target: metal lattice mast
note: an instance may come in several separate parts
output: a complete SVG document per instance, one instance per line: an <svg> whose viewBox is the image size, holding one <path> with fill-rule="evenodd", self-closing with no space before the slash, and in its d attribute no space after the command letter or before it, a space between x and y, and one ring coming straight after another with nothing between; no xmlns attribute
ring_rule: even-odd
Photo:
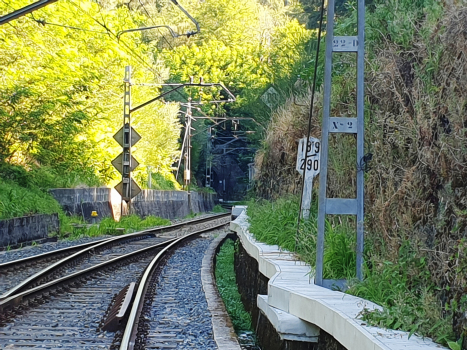
<svg viewBox="0 0 467 350"><path fill-rule="evenodd" d="M326 38L324 89L322 133L322 147L319 194L318 231L315 284L323 286L323 265L326 215L355 215L357 219L357 245L356 249L357 257L357 278L361 280L363 276L362 269L363 261L364 229L364 170L359 166L364 156L364 40L365 18L365 0L358 0L358 36L334 36L334 24L335 0L328 0ZM356 198L327 198L327 181L329 150L329 133L345 133L357 135L357 193ZM330 117L331 100L332 68L333 52L355 52L357 56L357 116L352 118L342 117Z"/></svg>
<svg viewBox="0 0 467 350"><path fill-rule="evenodd" d="M122 182L123 186L122 193L122 199L128 202L128 212L130 212L131 200L131 113L130 115L131 107L131 66L125 66L124 89L124 99L123 128L123 161Z"/></svg>

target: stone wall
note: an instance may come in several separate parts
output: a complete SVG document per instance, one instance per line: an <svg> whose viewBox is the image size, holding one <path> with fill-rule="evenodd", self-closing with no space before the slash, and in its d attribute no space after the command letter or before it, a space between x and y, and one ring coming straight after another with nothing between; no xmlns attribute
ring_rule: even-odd
<svg viewBox="0 0 467 350"><path fill-rule="evenodd" d="M257 294L267 295L268 280L264 275L259 272L258 263L255 259L248 254L239 241L238 248L235 252L235 258L234 262L237 281L239 291L242 297L242 301L246 310L252 315L252 324L255 330L260 345L263 349L274 350L347 350L330 335L321 329L320 332L318 343L313 343L293 341L281 339L274 328L265 315L260 312L257 306Z"/></svg>
<svg viewBox="0 0 467 350"><path fill-rule="evenodd" d="M60 226L58 214L53 214L49 215L43 214L41 215L35 215L27 216L0 221L0 247L15 246L21 243L26 243L47 238L52 232L59 232Z"/></svg>

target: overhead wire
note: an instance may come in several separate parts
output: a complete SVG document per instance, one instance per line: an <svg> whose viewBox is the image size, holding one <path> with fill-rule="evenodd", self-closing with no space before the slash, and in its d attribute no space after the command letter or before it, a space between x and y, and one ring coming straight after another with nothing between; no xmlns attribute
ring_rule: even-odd
<svg viewBox="0 0 467 350"><path fill-rule="evenodd" d="M156 24L153 19L151 15L149 13L144 4L141 0L138 0L141 5L146 13L148 17L155 26L156 26ZM174 49L170 42L168 40L163 34L158 27L157 29L159 33L172 50Z"/></svg>
<svg viewBox="0 0 467 350"><path fill-rule="evenodd" d="M138 54L133 52L132 53L132 48L123 40L118 38L116 34L110 29L109 29L105 23L101 23L98 19L95 18L86 11L72 1L70 3L72 4L76 7L82 12L89 17L94 21L101 26L108 32L110 37L112 37L116 40L118 44L121 44L130 51L126 51L126 53L140 61L141 63L150 69L150 70L153 74L158 76L161 81L163 81L164 80L161 74L155 70L154 69L148 62Z"/></svg>
<svg viewBox="0 0 467 350"><path fill-rule="evenodd" d="M306 140L308 145L308 140L310 139L312 119L313 119L313 110L316 85L318 66L320 48L322 29L322 27L324 16L325 0L322 0L321 5L319 24L318 33L316 54L315 57L315 61L313 78L312 91L310 106L308 125L307 136ZM297 247L298 243L300 228L300 221L302 213L302 208L303 192L305 184L307 165L304 168L301 184L301 191L299 208L297 222L297 229L295 237L295 251L297 251ZM308 148L306 146L305 159L305 165L309 153Z"/></svg>
<svg viewBox="0 0 467 350"><path fill-rule="evenodd" d="M87 29L71 26L54 23L48 22L42 19L37 19L31 14L32 19L39 24L44 25L42 26L49 25L66 28L69 29L78 30L82 31L91 32L95 33L108 35L108 32L104 32L100 31Z"/></svg>

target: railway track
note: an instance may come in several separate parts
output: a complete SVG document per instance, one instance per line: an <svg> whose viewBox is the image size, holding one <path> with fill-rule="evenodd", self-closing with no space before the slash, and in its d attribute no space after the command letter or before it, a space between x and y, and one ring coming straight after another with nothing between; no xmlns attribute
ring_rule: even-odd
<svg viewBox="0 0 467 350"><path fill-rule="evenodd" d="M170 236L184 235L182 238L156 237L143 239L101 250L99 255L92 255L79 265L79 269L68 267L62 270L62 274L49 282L51 274L37 286L32 285L17 293L0 300L0 348L9 349L27 348L70 349L103 349L116 348L121 341L114 337L114 333L104 330L106 324L105 315L109 313L111 302L123 288L133 282L138 282L145 267L152 264L154 255L162 256L162 251L166 251L187 239L184 234L187 229L187 224L183 224L176 229L167 230L161 235ZM206 226L221 227L228 222L229 214L212 218L210 224L206 219L196 222L198 235L204 231L209 231ZM200 231L199 226L205 226ZM142 286L143 281L136 286ZM151 272L151 278L155 274Z"/></svg>
<svg viewBox="0 0 467 350"><path fill-rule="evenodd" d="M100 257L104 259L112 256L115 257L136 249L145 245L151 245L152 242L159 242L175 235L183 235L188 228L193 229L200 228L208 222L216 218L222 219L226 214L212 216L164 227L155 228L134 233L75 246L27 258L0 264L0 277L2 282L0 286L0 300L4 299L15 294L64 275L69 274L85 265L92 265L94 261Z"/></svg>

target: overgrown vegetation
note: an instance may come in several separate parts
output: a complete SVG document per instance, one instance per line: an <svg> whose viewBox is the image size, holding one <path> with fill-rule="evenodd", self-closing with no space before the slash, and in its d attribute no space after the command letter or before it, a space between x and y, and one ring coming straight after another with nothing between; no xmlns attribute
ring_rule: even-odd
<svg viewBox="0 0 467 350"><path fill-rule="evenodd" d="M227 210L223 208L223 207L218 204L213 207L212 212L217 213L223 213L227 212Z"/></svg>
<svg viewBox="0 0 467 350"><path fill-rule="evenodd" d="M385 260L383 256L374 254L376 242L367 242L365 253L366 258L365 279L361 282L355 279L356 263L355 244L355 224L334 218L332 222L326 221L325 251L323 266L323 278L336 279L347 279L351 287L348 293L370 300L384 307L383 312L377 311L363 314L363 318L371 324L386 328L401 329L424 336L428 336L443 344L455 340L452 328L453 310L459 307L467 309L467 296L462 299L462 305L453 305L444 310L437 296L437 288L431 281L426 259L412 249L410 241L405 242L399 252L399 257L395 263ZM250 232L259 240L271 245L277 245L286 250L297 253L301 260L310 265L312 275L316 259L317 210L316 206L312 208L309 220L300 222L300 230L297 235L297 215L299 207L298 197L281 198L272 202L264 200L249 202L247 211L250 225ZM442 312L445 317L439 317Z"/></svg>
<svg viewBox="0 0 467 350"><path fill-rule="evenodd" d="M467 262L465 236L467 225L466 183L467 173L465 119L467 100L467 48L466 44L467 8L463 5L434 0L406 1L376 1L368 9L366 31L367 44L366 71L366 151L374 154L365 184L366 244L366 281L353 287L351 292L382 304L386 311L364 315L375 324L400 329L431 337L444 344L466 336L467 326L465 317L466 281L465 269ZM265 198L275 198L300 191L300 179L295 170L297 140L306 134L309 105L309 91L303 90L273 114L263 149L257 155L256 162L258 173L257 194ZM349 179L355 178L355 139L346 135L332 135L330 142L328 185L328 197L355 198L355 186ZM350 55L335 55L331 110L334 116L355 116L355 58ZM351 2L348 13L337 19L336 35L351 35L356 27L356 10ZM314 116L321 116L322 98L319 91L314 110ZM313 120L312 136L320 138L320 119ZM463 349L467 349L467 343L464 339Z"/></svg>
<svg viewBox="0 0 467 350"><path fill-rule="evenodd" d="M271 245L276 245L288 251L297 253L301 259L313 268L316 260L317 212L316 204L311 210L309 220L301 220L299 233L297 233L299 202L298 196L288 196L271 202L264 200L250 200L247 210L250 226L250 230L256 239ZM350 232L348 223L337 222L326 222L326 236L325 241L326 251L324 257L324 268L323 273L325 278L339 279L355 277L355 252L351 249L355 244L355 238Z"/></svg>
<svg viewBox="0 0 467 350"><path fill-rule="evenodd" d="M23 216L33 214L43 214L62 213L60 206L56 200L50 195L42 191L38 188L22 187L11 181L0 181L0 220Z"/></svg>
<svg viewBox="0 0 467 350"><path fill-rule="evenodd" d="M186 0L183 5L200 23L202 30L196 35L170 37L165 30L120 33L124 30L152 26L156 23L169 26L179 35L194 30L193 23L170 1L124 4L120 1L85 1L78 3L57 2L11 22L0 29L0 74L2 81L0 92L0 163L20 165L28 170L34 167L46 167L58 176L67 175L66 187L101 184L116 185L119 175L110 163L122 150L112 137L122 124L122 81L126 64L133 66L132 102L135 106L165 91L158 84L166 82L187 82L192 77L209 82L223 82L237 97L237 105L213 107L208 102L201 107L205 113L214 116L251 116L266 121L270 116L259 98L271 84L276 84L281 99L308 58L308 42L313 33L298 22L295 15L301 11L298 3L277 1L263 3L256 0L206 1L200 6L198 1ZM133 116L132 125L143 136L133 152L140 164L132 176L144 187L147 182L147 165L157 170L153 178L153 188L166 190L178 187L170 174L172 164L180 158L179 141L182 118L178 117L179 103L165 103L161 100L144 107ZM201 102L223 98L217 89L184 89L164 97L165 101L186 102L189 97ZM0 15L29 4L27 0L9 0L0 4ZM198 142L193 145L192 166L195 175L204 145ZM202 129L212 121L202 121L196 127ZM250 123L254 130L258 124ZM152 86L143 86L138 83L146 83Z"/></svg>
<svg viewBox="0 0 467 350"><path fill-rule="evenodd" d="M234 268L234 261L235 243L231 240L226 240L216 257L216 265L215 272L217 287L222 298L235 330L237 334L242 331L252 331L251 318L250 314L244 309L236 282L236 278Z"/></svg>
<svg viewBox="0 0 467 350"><path fill-rule="evenodd" d="M83 224L82 220L76 218L72 219L70 224L67 228L66 233L66 238L71 239L76 239L82 237L95 237L103 235L119 235L138 231L159 226L166 226L171 224L171 220L153 216L149 216L143 219L142 219L136 215L128 215L130 216L125 216L118 222L114 221L113 218L105 218L100 221L98 225L82 225L78 228L73 228L72 223L79 224Z"/></svg>

